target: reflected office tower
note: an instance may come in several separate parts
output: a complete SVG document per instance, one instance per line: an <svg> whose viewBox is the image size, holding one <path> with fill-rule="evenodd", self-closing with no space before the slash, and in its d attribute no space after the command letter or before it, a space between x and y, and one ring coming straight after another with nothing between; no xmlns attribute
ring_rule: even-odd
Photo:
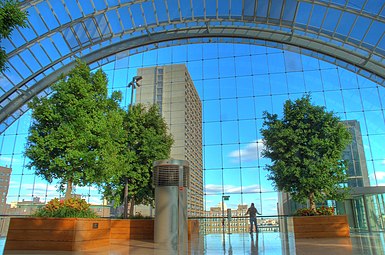
<svg viewBox="0 0 385 255"><path fill-rule="evenodd" d="M1 167L0 165L0 214L2 215L6 214L6 203L9 186L10 182L10 178L12 170L11 168L5 167ZM0 221L0 235L2 236L6 236L8 228L9 220L6 220L6 218L1 218Z"/></svg>
<svg viewBox="0 0 385 255"><path fill-rule="evenodd" d="M170 157L174 159L187 160L190 166L190 186L188 194L188 216L203 216L203 172L202 149L202 108L200 99L185 64L172 65L143 68L138 69L137 75L142 77L141 86L137 88L136 95L136 103L151 104L158 104L161 113L168 125L170 131L174 139Z"/></svg>
<svg viewBox="0 0 385 255"><path fill-rule="evenodd" d="M352 137L352 140L351 144L347 146L343 153L343 159L348 161L348 187L366 187L370 186L367 167L362 138L362 135L360 127L360 123L356 120L347 120L342 122L347 126Z"/></svg>
<svg viewBox="0 0 385 255"><path fill-rule="evenodd" d="M10 177L12 170L11 168L5 167L0 166L0 213L3 214L5 213L6 207L6 203L7 197L10 181Z"/></svg>

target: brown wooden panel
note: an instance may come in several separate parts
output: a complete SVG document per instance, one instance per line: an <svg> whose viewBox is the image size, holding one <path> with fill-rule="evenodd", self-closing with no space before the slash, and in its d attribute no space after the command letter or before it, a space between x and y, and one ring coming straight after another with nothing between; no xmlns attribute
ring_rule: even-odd
<svg viewBox="0 0 385 255"><path fill-rule="evenodd" d="M128 234L130 233L130 229L129 228L125 229L115 228L111 228L110 233L113 234Z"/></svg>
<svg viewBox="0 0 385 255"><path fill-rule="evenodd" d="M73 229L73 228L75 224L75 219L50 218L12 218L10 222L10 224L9 229L13 230L14 229L54 229L52 230L59 229L68 230Z"/></svg>
<svg viewBox="0 0 385 255"><path fill-rule="evenodd" d="M330 237L350 237L350 231L346 216L308 216L306 217L293 217L294 232L296 238L307 238Z"/></svg>
<svg viewBox="0 0 385 255"><path fill-rule="evenodd" d="M101 247L105 247L110 245L110 243L109 239L105 240L92 240L88 241L74 242L73 245L72 250L75 251L82 251L95 248Z"/></svg>
<svg viewBox="0 0 385 255"><path fill-rule="evenodd" d="M94 229L92 230L80 231L76 231L76 233L74 241L81 241L96 240L109 239L110 237L110 233L109 229Z"/></svg>
<svg viewBox="0 0 385 255"><path fill-rule="evenodd" d="M97 229L110 229L110 220L106 219L77 219L76 222L76 230L93 230L94 228L94 224L97 224Z"/></svg>
<svg viewBox="0 0 385 255"><path fill-rule="evenodd" d="M27 240L25 241L31 240L40 241L38 240L59 241L72 241L74 238L74 231L70 230L71 231L65 230L44 230L46 229L38 230L24 230L16 229L18 230L13 230L8 232L7 238L7 242L9 240L15 241L13 240Z"/></svg>
<svg viewBox="0 0 385 255"><path fill-rule="evenodd" d="M350 232L348 231L338 231L336 232L321 232L303 233L295 233L295 237L298 238L310 238L308 237L315 238L322 238L341 237L348 237L350 236ZM311 233L311 237L310 235Z"/></svg>
<svg viewBox="0 0 385 255"><path fill-rule="evenodd" d="M332 223L330 224L321 224L303 225L295 225L295 232L311 232L324 231L328 231L329 229L333 229L337 231L340 231L348 229L349 231L349 227L345 224L337 223Z"/></svg>
<svg viewBox="0 0 385 255"><path fill-rule="evenodd" d="M301 224L328 224L332 222L335 223L347 223L347 218L344 216L306 216L304 217L293 217L293 221L295 225L296 222L301 222Z"/></svg>
<svg viewBox="0 0 385 255"><path fill-rule="evenodd" d="M40 242L32 241L9 241L7 240L4 250L54 250L71 251L72 249L72 242L64 242L44 241L38 241Z"/></svg>

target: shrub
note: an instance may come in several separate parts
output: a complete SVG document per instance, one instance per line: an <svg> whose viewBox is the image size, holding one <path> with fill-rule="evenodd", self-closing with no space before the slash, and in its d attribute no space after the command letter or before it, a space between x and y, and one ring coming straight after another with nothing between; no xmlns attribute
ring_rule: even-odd
<svg viewBox="0 0 385 255"><path fill-rule="evenodd" d="M50 201L44 206L39 209L32 215L38 217L46 217L69 218L96 218L97 216L94 211L90 209L90 205L84 199L76 198L72 198L64 200L60 200L57 198L55 198Z"/></svg>
<svg viewBox="0 0 385 255"><path fill-rule="evenodd" d="M298 209L295 214L295 216L319 216L330 215L334 215L334 207L321 206L321 207L315 209L315 210L307 208Z"/></svg>

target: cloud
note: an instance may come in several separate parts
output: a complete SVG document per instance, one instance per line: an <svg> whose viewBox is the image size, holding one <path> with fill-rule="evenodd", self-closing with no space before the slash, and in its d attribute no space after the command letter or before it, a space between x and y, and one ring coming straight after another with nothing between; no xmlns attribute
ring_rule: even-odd
<svg viewBox="0 0 385 255"><path fill-rule="evenodd" d="M385 165L385 159L380 163L383 165Z"/></svg>
<svg viewBox="0 0 385 255"><path fill-rule="evenodd" d="M229 157L230 157L238 161L239 159L242 161L252 161L262 157L261 153L264 148L263 142L262 139L261 139L251 143L247 144L243 149L236 150L229 153Z"/></svg>
<svg viewBox="0 0 385 255"><path fill-rule="evenodd" d="M377 184L375 185L380 186L385 186L385 172L383 171L377 171L377 172L370 175L370 179L372 180L376 180Z"/></svg>
<svg viewBox="0 0 385 255"><path fill-rule="evenodd" d="M243 192L244 193L261 192L261 189L259 185L253 185L245 186L241 187L241 186L228 185L224 185L222 190L222 185L209 184L205 186L205 192L208 196L209 195L221 194L223 189L226 194L234 194Z"/></svg>
<svg viewBox="0 0 385 255"><path fill-rule="evenodd" d="M7 157L3 156L0 158L0 162L3 164L6 164L3 166L7 167L11 167L9 166L13 163L14 164L20 164L24 162L20 159L16 157Z"/></svg>
<svg viewBox="0 0 385 255"><path fill-rule="evenodd" d="M378 180L376 181L385 180L385 172L381 171L377 171L377 172L371 175L372 180L373 179L374 179Z"/></svg>

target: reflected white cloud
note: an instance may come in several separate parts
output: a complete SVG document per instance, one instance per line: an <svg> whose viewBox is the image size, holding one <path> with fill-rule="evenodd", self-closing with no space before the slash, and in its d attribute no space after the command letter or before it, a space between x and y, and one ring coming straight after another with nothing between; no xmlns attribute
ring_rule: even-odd
<svg viewBox="0 0 385 255"><path fill-rule="evenodd" d="M239 186L229 185L224 185L222 188L222 185L208 184L205 187L205 193L208 195L213 195L222 193L223 189L226 194L242 193L240 192L246 193L250 193L265 192L267 191L261 190L261 189L260 185L256 185L242 186L244 187Z"/></svg>
<svg viewBox="0 0 385 255"><path fill-rule="evenodd" d="M381 186L385 186L385 171L378 171L375 173L370 175L370 179L374 181L375 180L378 182L375 184L371 184L374 185Z"/></svg>
<svg viewBox="0 0 385 255"><path fill-rule="evenodd" d="M264 148L263 140L261 139L246 145L243 149L236 150L229 153L229 157L230 157L237 160L238 162L239 158L242 161L252 161L262 157L261 153Z"/></svg>
<svg viewBox="0 0 385 255"><path fill-rule="evenodd" d="M22 163L22 160L18 158L15 157L11 158L13 157L8 157L2 156L0 159L1 164L6 167L10 167L11 163L16 164L16 163L18 164Z"/></svg>

